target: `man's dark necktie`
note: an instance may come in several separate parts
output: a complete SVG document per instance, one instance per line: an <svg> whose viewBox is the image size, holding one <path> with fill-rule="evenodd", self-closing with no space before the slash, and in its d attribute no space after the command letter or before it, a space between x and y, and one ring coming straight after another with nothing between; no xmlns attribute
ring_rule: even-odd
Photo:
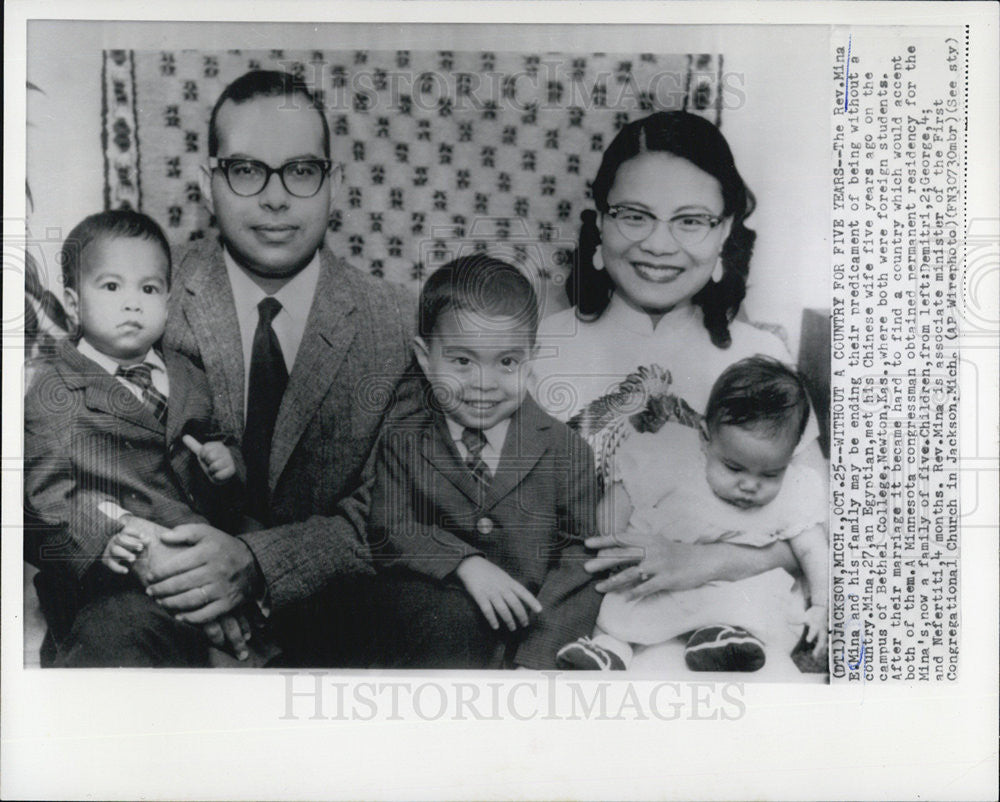
<svg viewBox="0 0 1000 802"><path fill-rule="evenodd" d="M142 390L142 401L144 405L157 419L161 424L165 425L167 414L167 401L165 396L152 385L152 366L146 362L128 367L120 366L115 374Z"/></svg>
<svg viewBox="0 0 1000 802"><path fill-rule="evenodd" d="M481 455L483 449L488 442L482 430L466 427L461 434L461 440L468 453L466 464L478 482L484 487L488 486L492 478L489 469Z"/></svg>
<svg viewBox="0 0 1000 802"><path fill-rule="evenodd" d="M268 296L258 304L259 321L254 335L251 358L246 419L243 441L243 451L247 469L248 513L266 525L270 519L269 489L268 482L269 460L276 418L288 380L288 374L279 341L272 327L272 321L282 308L280 302Z"/></svg>

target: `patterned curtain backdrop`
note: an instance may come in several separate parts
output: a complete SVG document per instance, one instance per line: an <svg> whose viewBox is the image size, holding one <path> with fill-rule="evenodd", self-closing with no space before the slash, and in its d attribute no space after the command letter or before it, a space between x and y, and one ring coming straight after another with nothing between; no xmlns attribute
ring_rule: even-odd
<svg viewBox="0 0 1000 802"><path fill-rule="evenodd" d="M588 204L589 182L597 170L603 150L624 123L657 110L688 109L721 125L721 56L701 54L661 55L382 51L327 52L182 50L162 52L107 51L104 55L103 130L106 208L135 207L158 219L174 244L212 235L212 222L199 194L198 170L207 160L207 125L213 103L227 84L249 69L279 69L298 74L322 99L334 137L334 158L344 163L345 181L330 222L331 246L357 266L394 281L417 284L437 266L461 253L477 248L516 263L538 279L559 283L567 271L581 210Z"/></svg>

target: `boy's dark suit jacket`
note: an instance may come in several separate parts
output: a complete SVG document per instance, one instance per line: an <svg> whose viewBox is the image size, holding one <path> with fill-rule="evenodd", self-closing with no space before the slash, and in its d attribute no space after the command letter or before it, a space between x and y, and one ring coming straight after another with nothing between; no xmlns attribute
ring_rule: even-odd
<svg viewBox="0 0 1000 802"><path fill-rule="evenodd" d="M402 567L447 582L464 557L480 554L499 566L536 596L544 610L522 635L513 663L535 669L555 668L555 652L565 643L592 632L601 600L582 564L590 556L582 540L597 533L595 515L597 489L593 455L588 445L574 432L541 410L529 395L512 418L496 472L484 493L462 460L441 414L424 409L388 426L380 445L370 523L370 538L380 563Z"/></svg>
<svg viewBox="0 0 1000 802"><path fill-rule="evenodd" d="M316 293L275 425L270 457L271 527L240 535L251 549L266 582L269 604L276 610L329 589L340 578L373 573L364 536L370 488L362 476L386 413L399 401L394 392L410 361L415 318L415 301L403 287L362 273L323 248ZM164 345L167 352L178 352L204 368L222 426L242 434L244 426L244 366L238 319L220 244L206 240L178 258Z"/></svg>
<svg viewBox="0 0 1000 802"><path fill-rule="evenodd" d="M166 428L123 383L80 353L69 339L60 343L56 354L37 369L25 397L25 485L26 557L41 568L49 587L70 596L67 581L81 581L100 558L107 542L119 526L98 510L99 503L111 500L136 515L167 527L200 520L222 516L240 501L239 481L218 487L211 485L179 437L188 432L201 439L234 439L214 430L211 399L205 377L190 361L167 353L164 358L170 382ZM243 476L242 457L236 453L238 475Z"/></svg>

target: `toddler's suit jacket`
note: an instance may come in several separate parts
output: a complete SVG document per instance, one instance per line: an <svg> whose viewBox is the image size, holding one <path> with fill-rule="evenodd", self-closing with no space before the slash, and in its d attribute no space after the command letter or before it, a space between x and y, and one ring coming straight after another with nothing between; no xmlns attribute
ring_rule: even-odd
<svg viewBox="0 0 1000 802"><path fill-rule="evenodd" d="M499 566L536 596L544 610L524 632L512 662L530 668L554 668L557 648L592 631L601 600L582 564L591 555L582 540L597 533L595 513L597 491L593 455L588 445L575 433L540 409L529 395L511 420L495 475L484 491L462 460L441 414L426 409L391 424L381 440L368 534L380 563L402 567L447 582L462 560L480 554Z"/></svg>
<svg viewBox="0 0 1000 802"><path fill-rule="evenodd" d="M99 504L110 500L133 514L170 528L183 523L232 517L241 497L239 480L215 487L207 480L189 449L181 441L181 435L188 432L200 440L222 439L234 444L236 439L214 430L211 399L204 374L188 360L167 354L164 358L170 383L166 426L118 379L80 353L69 339L60 343L55 355L38 367L25 398L25 480L26 557L43 569L80 580L100 558L110 536L121 527L97 509ZM238 477L244 476L242 456L233 448Z"/></svg>

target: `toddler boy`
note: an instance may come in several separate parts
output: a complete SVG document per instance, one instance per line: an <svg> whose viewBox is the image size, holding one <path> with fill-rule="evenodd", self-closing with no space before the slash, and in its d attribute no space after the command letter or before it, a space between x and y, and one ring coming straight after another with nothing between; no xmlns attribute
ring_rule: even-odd
<svg viewBox="0 0 1000 802"><path fill-rule="evenodd" d="M48 660L64 666L145 665L125 644L102 615L108 604L154 605L141 588L150 561L166 559L172 548L157 541L159 529L206 520L193 506L220 522L234 517L241 497L242 459L212 429L212 399L200 367L172 355L165 360L154 348L165 328L172 264L168 244L159 226L146 215L119 209L89 216L70 232L61 254L66 308L79 329L35 375L25 399L25 479L26 517L40 534L33 557L41 569L37 582L49 625ZM183 632L181 651L207 661L207 636L218 646L228 640L241 660L247 656L248 627L240 617L225 618L202 629L174 621L165 610L157 617L162 628ZM178 655L164 655L157 664L175 664Z"/></svg>
<svg viewBox="0 0 1000 802"><path fill-rule="evenodd" d="M514 266L480 255L456 259L433 274L424 285L419 304L419 332L414 344L416 357L426 379L423 409L390 425L381 439L369 529L377 562L391 570L385 585L395 595L391 617L398 626L389 665L440 668L554 668L557 648L571 632L577 637L591 629L601 601L582 566L587 554L582 541L595 532L596 483L592 452L580 437L540 409L525 389L538 323L537 299L530 283Z"/></svg>

